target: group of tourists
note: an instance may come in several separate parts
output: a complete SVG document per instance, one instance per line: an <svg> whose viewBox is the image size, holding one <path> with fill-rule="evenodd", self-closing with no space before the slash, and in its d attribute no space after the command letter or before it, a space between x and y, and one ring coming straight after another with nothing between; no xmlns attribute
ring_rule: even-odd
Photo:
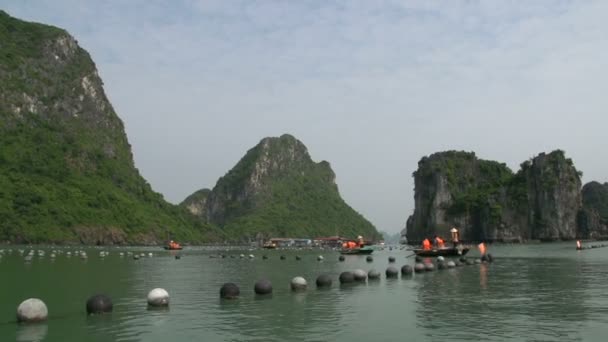
<svg viewBox="0 0 608 342"><path fill-rule="evenodd" d="M427 238L422 241L422 247L424 250L439 249L445 248L445 242L439 235L435 235L432 240L432 241ZM459 231L455 228L450 229L451 237L451 241L455 247L460 243L459 238Z"/></svg>

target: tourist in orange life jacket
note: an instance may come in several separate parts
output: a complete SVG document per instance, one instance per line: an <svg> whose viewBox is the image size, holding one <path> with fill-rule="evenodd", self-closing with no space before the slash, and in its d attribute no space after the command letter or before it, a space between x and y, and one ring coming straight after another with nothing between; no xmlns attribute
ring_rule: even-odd
<svg viewBox="0 0 608 342"><path fill-rule="evenodd" d="M428 238L425 238L422 243L423 249L426 250L430 250L431 248L431 243Z"/></svg>
<svg viewBox="0 0 608 342"><path fill-rule="evenodd" d="M445 246L444 240L439 237L440 236L435 236L434 238L434 242L438 248L444 248Z"/></svg>

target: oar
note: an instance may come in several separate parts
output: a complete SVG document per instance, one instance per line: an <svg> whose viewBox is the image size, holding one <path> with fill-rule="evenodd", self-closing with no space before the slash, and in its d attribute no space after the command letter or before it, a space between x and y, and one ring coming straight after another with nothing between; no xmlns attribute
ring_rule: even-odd
<svg viewBox="0 0 608 342"><path fill-rule="evenodd" d="M412 256L417 255L414 253L412 254L411 254L405 257L408 258Z"/></svg>

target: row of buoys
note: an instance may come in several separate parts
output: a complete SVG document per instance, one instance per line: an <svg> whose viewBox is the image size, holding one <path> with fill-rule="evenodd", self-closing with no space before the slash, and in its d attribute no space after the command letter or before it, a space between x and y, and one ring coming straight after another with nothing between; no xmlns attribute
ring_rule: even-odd
<svg viewBox="0 0 608 342"><path fill-rule="evenodd" d="M45 303L41 300L37 298L29 298L22 302L17 308L17 322L22 323L32 323L46 321L48 318L48 309ZM108 313L113 312L113 302L109 296L102 294L96 294L87 299L85 306L87 315L92 315ZM165 289L159 288L155 288L148 293L147 298L147 303L149 307L167 307L169 304L169 294Z"/></svg>
<svg viewBox="0 0 608 342"><path fill-rule="evenodd" d="M400 270L393 266L388 266L385 271L385 275L387 279L394 278L398 278L400 273L403 276L410 276L414 273L427 272L431 272L435 270L435 265L430 262L423 263L419 258L414 266L408 265L402 266ZM348 284L360 282L364 282L367 280L377 280L381 278L381 273L373 268L367 272L361 269L357 269L353 271L345 271L340 273L338 277L340 284ZM444 269L453 268L460 266L478 264L488 262L492 262L493 258L491 254L485 254L479 259L472 260L463 257L456 261L445 261L444 257L439 257L437 263L437 269ZM235 299L239 297L240 293L239 287L233 283L224 283L220 289L220 298L225 299ZM260 279L254 285L254 292L258 295L267 295L272 293L272 285L270 281L266 279ZM307 289L308 284L305 278L298 276L291 280L290 287L294 291L302 291ZM317 277L316 282L317 288L326 288L331 287L333 281L331 276L327 274L322 274Z"/></svg>
<svg viewBox="0 0 608 342"><path fill-rule="evenodd" d="M226 258L227 256L223 254L218 255L220 256L210 255L209 258ZM389 256L388 259L389 263L393 263L396 262L396 258L393 256ZM369 262L373 262L374 258L370 255L369 255L367 256L366 257L366 261ZM320 255L316 257L318 261L320 261L324 260L324 256ZM345 255L340 255L338 259L340 261L344 261L346 260L344 256ZM295 260L299 261L303 259L300 255L296 255ZM280 255L280 260L285 260L288 258L284 255ZM269 258L266 254L262 255L262 259L266 260ZM256 257L252 254L251 253L248 257L249 259L253 259ZM238 257L242 259L246 258L246 257L243 253ZM236 256L234 255L230 255L230 258L236 258Z"/></svg>

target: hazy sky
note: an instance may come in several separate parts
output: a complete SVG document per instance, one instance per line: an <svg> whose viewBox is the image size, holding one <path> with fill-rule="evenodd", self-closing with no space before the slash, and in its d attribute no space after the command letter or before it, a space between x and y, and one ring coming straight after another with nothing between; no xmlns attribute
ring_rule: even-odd
<svg viewBox="0 0 608 342"><path fill-rule="evenodd" d="M198 188L210 187L263 137L291 133L306 144L314 161L328 160L337 174L337 182L344 199L381 229L393 232L400 230L413 209L413 173L421 156L447 149L475 151L479 157L507 162L512 169L539 152L562 148L584 174L584 180L608 181L605 135L608 131L608 1L290 1L166 1L0 0L0 8L19 18L57 25L70 31L95 60L110 100L125 123L137 166L145 178L171 202L177 203Z"/></svg>

